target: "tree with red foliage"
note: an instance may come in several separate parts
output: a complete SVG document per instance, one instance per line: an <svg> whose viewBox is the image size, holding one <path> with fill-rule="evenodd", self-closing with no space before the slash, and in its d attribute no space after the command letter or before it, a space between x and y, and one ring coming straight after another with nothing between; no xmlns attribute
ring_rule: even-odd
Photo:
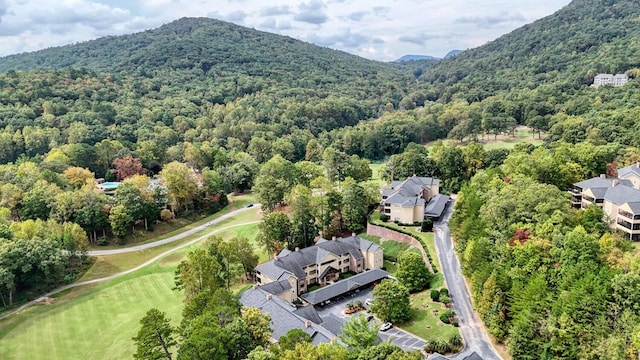
<svg viewBox="0 0 640 360"><path fill-rule="evenodd" d="M530 230L526 230L518 228L515 232L514 236L513 236L509 242L509 246L514 246L516 243L516 241L522 244L526 243L529 239L531 232Z"/></svg>
<svg viewBox="0 0 640 360"><path fill-rule="evenodd" d="M144 169L140 160L140 159L131 156L127 156L122 158L116 158L113 162L114 169L112 171L116 176L118 181L121 181L134 175L142 175L146 174L146 169Z"/></svg>

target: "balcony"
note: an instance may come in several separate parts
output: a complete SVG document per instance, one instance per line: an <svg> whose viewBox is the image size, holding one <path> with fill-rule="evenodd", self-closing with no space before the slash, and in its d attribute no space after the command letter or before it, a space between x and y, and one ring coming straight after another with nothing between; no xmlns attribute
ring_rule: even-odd
<svg viewBox="0 0 640 360"><path fill-rule="evenodd" d="M640 232L640 223L632 223L621 218L618 218L616 222L618 226L616 227L628 233L631 232Z"/></svg>
<svg viewBox="0 0 640 360"><path fill-rule="evenodd" d="M630 221L633 222L640 221L640 215L635 215L631 213L627 212L623 210L618 210L618 215L621 217L625 218Z"/></svg>

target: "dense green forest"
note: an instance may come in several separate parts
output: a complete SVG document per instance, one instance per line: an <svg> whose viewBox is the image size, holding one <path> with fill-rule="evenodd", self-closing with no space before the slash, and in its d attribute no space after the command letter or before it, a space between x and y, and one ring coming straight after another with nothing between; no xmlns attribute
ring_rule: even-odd
<svg viewBox="0 0 640 360"><path fill-rule="evenodd" d="M210 19L184 19L138 34L107 38L0 59L0 139L0 239L0 287L1 300L8 305L14 295L38 291L41 278L43 287L71 280L85 260L71 256L109 232L124 240L132 227L192 211L215 211L226 202L221 193L252 189L268 211L287 200L293 207L292 222L278 215L268 215L260 241L268 249L306 245L315 234L361 229L368 205L376 203L377 189L357 182L369 179L368 160L389 159L382 176L389 181L414 174L442 177L444 191L461 192L452 224L464 270L469 279L477 308L491 332L517 359L564 359L635 358L640 351L639 259L630 243L607 231L598 208L574 213L563 193L571 183L607 172L607 163L627 164L640 158L640 85L636 79L640 65L640 9L633 0L575 0L555 14L525 26L497 40L438 63L383 64L340 52ZM513 150L487 150L472 141L510 133L523 123L545 138L544 146L517 145ZM632 79L623 87L590 87L597 73L626 73ZM94 177L126 181L113 197L106 197L92 186ZM429 152L421 144L446 137L472 143L464 148L437 143ZM154 187L149 176L157 175L165 187ZM244 327L234 306L234 325ZM44 225L59 230L44 234ZM28 250L39 243L38 252Z"/></svg>

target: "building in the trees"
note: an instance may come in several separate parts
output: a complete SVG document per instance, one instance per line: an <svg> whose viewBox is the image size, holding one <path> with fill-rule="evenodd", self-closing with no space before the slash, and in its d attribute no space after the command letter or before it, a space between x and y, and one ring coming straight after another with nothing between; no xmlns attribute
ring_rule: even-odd
<svg viewBox="0 0 640 360"><path fill-rule="evenodd" d="M335 341L342 330L343 320L333 314L328 314L322 318L313 306L309 306L297 308L290 303L272 294L265 289L265 285L259 287L257 284L252 288L242 293L240 300L243 306L259 308L262 311L269 314L271 318L272 342L278 342L280 338L292 329L300 329L310 336L314 345Z"/></svg>
<svg viewBox="0 0 640 360"><path fill-rule="evenodd" d="M313 246L293 251L284 250L273 259L256 267L255 272L256 283L262 286L266 286L277 296L290 302L294 301L299 295L307 291L310 285L318 284L323 286L336 282L341 274L349 272L362 273L368 270L381 268L383 264L383 248L376 244L353 234L346 238L335 238L331 240L321 239Z"/></svg>
<svg viewBox="0 0 640 360"><path fill-rule="evenodd" d="M640 241L640 162L618 170L618 178L608 178L604 175L574 184L570 190L572 206L578 208L585 208L591 204L595 204L601 207L611 228L614 228L622 232L630 239L634 241Z"/></svg>
<svg viewBox="0 0 640 360"><path fill-rule="evenodd" d="M594 78L593 86L597 87L603 85L607 85L620 86L625 85L628 81L628 76L625 74L618 74L614 75L612 74L597 74Z"/></svg>
<svg viewBox="0 0 640 360"><path fill-rule="evenodd" d="M419 177L414 175L403 181L392 181L391 188L382 190L382 213L386 214L392 221L404 224L411 224L420 222L428 217L438 219L441 217L450 199L448 196L439 193L440 180L428 177Z"/></svg>

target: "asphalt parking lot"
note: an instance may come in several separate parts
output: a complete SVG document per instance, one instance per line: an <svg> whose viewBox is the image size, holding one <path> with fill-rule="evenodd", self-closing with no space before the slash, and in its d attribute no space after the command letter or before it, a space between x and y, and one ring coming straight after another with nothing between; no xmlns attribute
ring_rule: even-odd
<svg viewBox="0 0 640 360"><path fill-rule="evenodd" d="M321 317L325 317L329 314L333 314L338 317L347 320L351 315L344 314L344 311L348 302L360 300L363 302L368 298L373 298L372 293L373 287L365 289L352 296L347 296L339 301L333 301L329 304L323 307L318 307L316 308ZM380 339L384 341L391 337L391 342L404 350L412 350L421 349L425 346L425 341L394 326L392 329L384 332L379 332ZM352 315L365 314L367 312L359 312ZM375 319L374 321L380 322L379 320Z"/></svg>

